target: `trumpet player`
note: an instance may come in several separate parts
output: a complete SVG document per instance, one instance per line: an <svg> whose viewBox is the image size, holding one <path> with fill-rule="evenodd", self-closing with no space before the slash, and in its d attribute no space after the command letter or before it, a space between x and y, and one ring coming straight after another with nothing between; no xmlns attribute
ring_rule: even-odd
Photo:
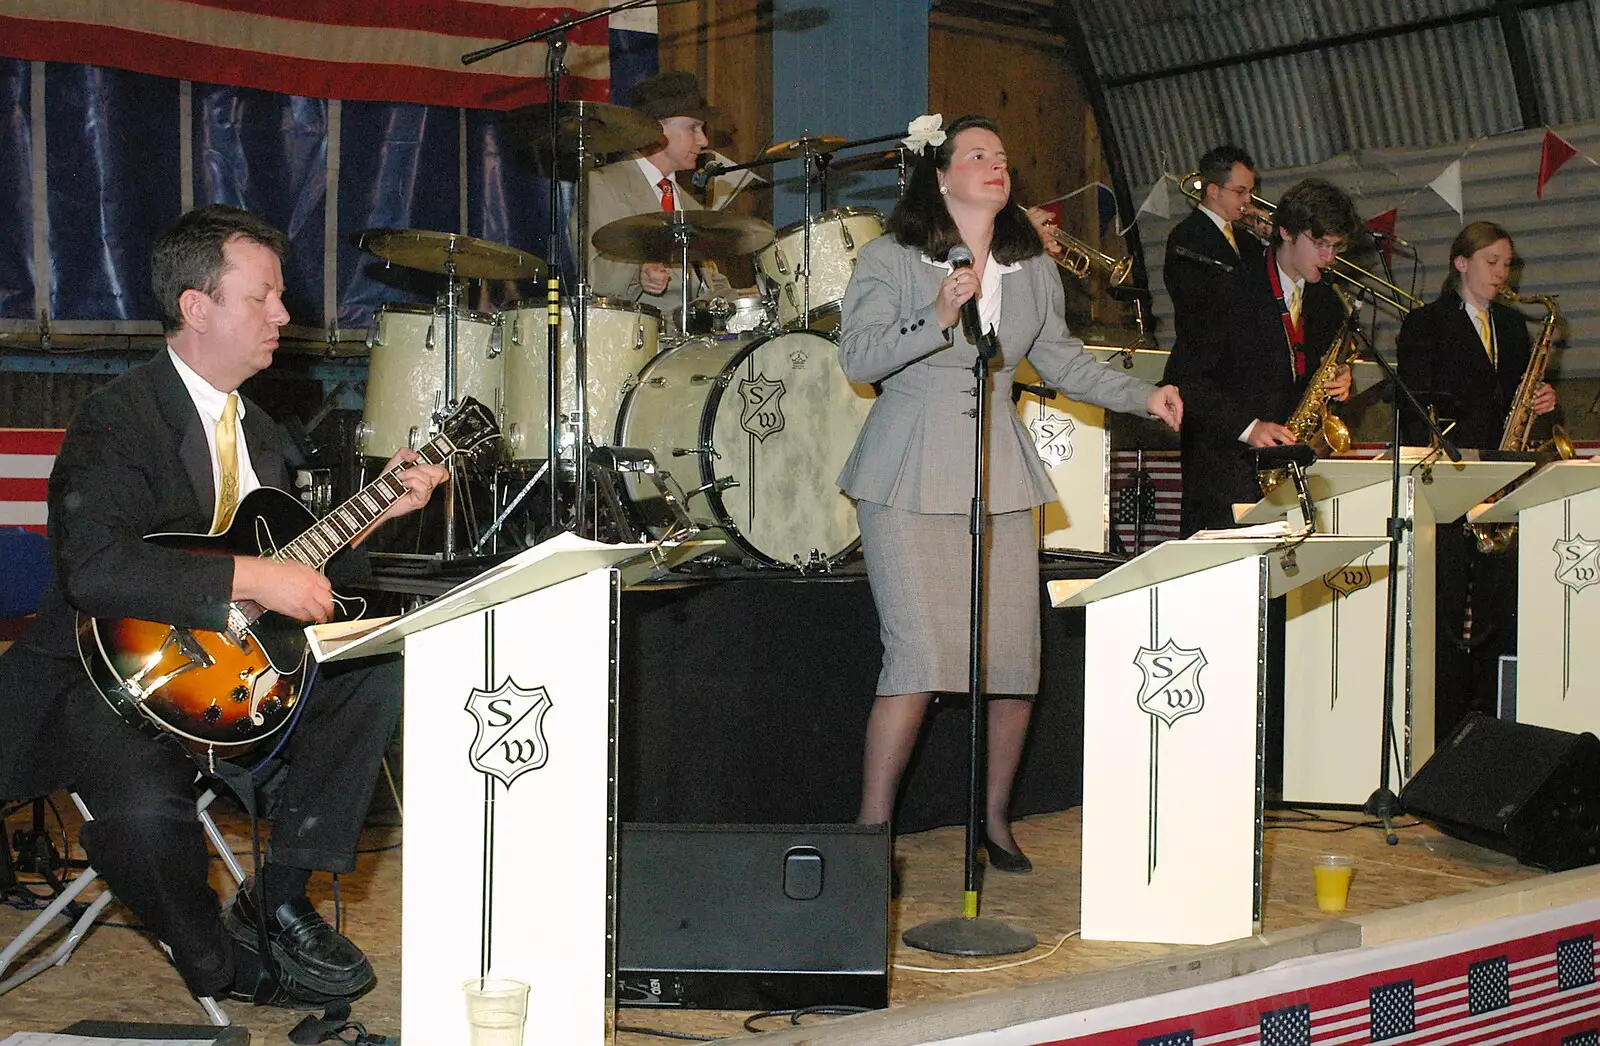
<svg viewBox="0 0 1600 1046"><path fill-rule="evenodd" d="M1175 336L1181 340L1188 325L1216 308L1215 288L1232 269L1259 260L1262 248L1254 234L1234 225L1253 213L1251 208L1256 182L1255 164L1249 154L1235 145L1222 145L1209 150L1200 160L1201 202L1168 236L1162 277L1173 303Z"/></svg>
<svg viewBox="0 0 1600 1046"><path fill-rule="evenodd" d="M1438 299L1407 314L1397 340L1399 373L1421 402L1455 423L1448 437L1463 449L1497 449L1509 411L1530 359L1531 341L1525 316L1499 299L1516 256L1510 233L1496 223L1481 221L1464 226L1451 245L1449 271ZM1495 714L1499 657L1515 653L1517 562L1515 553L1481 554L1474 536L1460 526L1442 525L1437 528L1436 589L1436 738L1442 743L1470 710ZM1535 414L1547 415L1558 405L1554 387L1542 382L1531 401ZM1419 419L1412 419L1407 440L1426 443L1428 436ZM1463 635L1470 607L1471 637Z"/></svg>
<svg viewBox="0 0 1600 1046"><path fill-rule="evenodd" d="M1272 244L1215 282L1212 305L1179 331L1163 380L1183 388L1188 410L1182 433L1182 533L1234 526L1233 504L1260 499L1250 448L1297 442L1285 424L1342 324L1343 308L1336 291L1322 282L1322 274L1361 225L1350 199L1330 182L1310 178L1291 187L1274 209ZM1346 365L1323 385L1323 393L1336 400L1348 399L1352 374Z"/></svg>

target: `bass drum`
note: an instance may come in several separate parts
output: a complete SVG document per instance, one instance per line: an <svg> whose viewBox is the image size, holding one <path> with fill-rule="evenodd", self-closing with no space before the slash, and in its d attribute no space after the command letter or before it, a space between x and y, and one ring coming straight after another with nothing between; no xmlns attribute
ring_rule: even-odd
<svg viewBox="0 0 1600 1046"><path fill-rule="evenodd" d="M645 367L621 409L617 445L651 449L660 468L673 474L687 495L688 513L707 529L719 529L745 556L767 566L829 566L857 548L860 533L853 504L835 483L871 406L871 388L852 385L839 367L834 340L812 331L791 331L753 340L691 339L667 349ZM659 535L669 517L648 477L627 474L627 491L644 524Z"/></svg>

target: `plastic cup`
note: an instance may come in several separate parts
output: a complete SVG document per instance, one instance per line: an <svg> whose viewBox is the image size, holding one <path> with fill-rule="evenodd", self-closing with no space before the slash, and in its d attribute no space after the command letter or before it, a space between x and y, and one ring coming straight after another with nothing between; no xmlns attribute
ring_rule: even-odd
<svg viewBox="0 0 1600 1046"><path fill-rule="evenodd" d="M526 1018L529 984L512 979L491 977L470 979L463 984L472 1046L521 1046Z"/></svg>
<svg viewBox="0 0 1600 1046"><path fill-rule="evenodd" d="M1319 855L1313 862L1316 901L1318 909L1325 912L1343 912L1346 908L1354 862L1352 857L1341 855Z"/></svg>

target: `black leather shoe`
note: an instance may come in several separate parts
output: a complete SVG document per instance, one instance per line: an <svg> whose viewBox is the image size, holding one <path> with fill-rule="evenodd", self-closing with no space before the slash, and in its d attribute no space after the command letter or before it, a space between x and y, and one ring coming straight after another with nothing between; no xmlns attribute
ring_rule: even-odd
<svg viewBox="0 0 1600 1046"><path fill-rule="evenodd" d="M265 917L265 934L279 973L280 988L292 999L309 1003L355 998L370 989L375 978L369 962L357 946L334 930L305 898L283 903ZM235 945L259 959L261 942L261 915L257 888L252 879L241 888L229 909L225 925Z"/></svg>
<svg viewBox="0 0 1600 1046"><path fill-rule="evenodd" d="M1007 850L985 837L984 844L990 867L997 871L1013 874L1030 874L1033 867L1028 857L1019 850L1014 852Z"/></svg>

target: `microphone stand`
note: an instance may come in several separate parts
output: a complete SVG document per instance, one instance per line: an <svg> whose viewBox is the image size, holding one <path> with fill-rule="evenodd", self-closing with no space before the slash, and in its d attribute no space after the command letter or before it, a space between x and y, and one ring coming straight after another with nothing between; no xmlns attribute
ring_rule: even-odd
<svg viewBox="0 0 1600 1046"><path fill-rule="evenodd" d="M987 522L985 501L986 481L984 462L987 439L987 408L990 379L989 363L999 352L993 332L973 331L969 338L977 350L973 367L975 406L973 485L969 525L971 537L969 658L969 759L968 804L965 840L965 872L962 916L930 921L908 929L901 937L907 945L926 951L959 956L995 956L1025 952L1038 945L1036 936L1003 922L979 917L979 868L976 849L983 838L980 834L982 797L986 794L985 778L986 704L983 693L983 586L985 559L983 540Z"/></svg>
<svg viewBox="0 0 1600 1046"><path fill-rule="evenodd" d="M546 91L550 156L546 253L550 262L546 285L547 315L547 452L550 469L548 491L551 529L581 530L587 497L587 387L586 380L588 284L587 280L588 222L585 185L587 161L585 126L581 113L578 126L574 201L578 238L573 254L575 274L573 324L576 415L574 506L570 526L559 527L560 386L561 382L559 314L561 296L555 249L564 235L558 219L561 158L559 136L560 121L559 104L569 29L630 9L656 5L657 0L626 0L608 7L562 19L549 27L461 55L462 65L470 65L522 45L547 39Z"/></svg>
<svg viewBox="0 0 1600 1046"><path fill-rule="evenodd" d="M1350 331L1362 341L1370 358L1378 362L1390 381L1394 406L1390 512L1388 522L1388 563L1382 715L1379 784L1364 803L1363 810L1381 821L1388 845L1397 845L1398 838L1393 829L1393 820L1401 811L1398 795L1390 788L1391 756L1395 743L1393 718L1395 702L1396 670L1394 647L1397 631L1399 554L1405 532L1413 526L1413 521L1400 515L1402 423L1403 405L1409 405L1416 415L1423 418L1442 451L1453 462L1461 461L1461 453L1444 435L1400 378L1396 369L1378 353L1357 323L1361 304L1359 297L1353 306Z"/></svg>

